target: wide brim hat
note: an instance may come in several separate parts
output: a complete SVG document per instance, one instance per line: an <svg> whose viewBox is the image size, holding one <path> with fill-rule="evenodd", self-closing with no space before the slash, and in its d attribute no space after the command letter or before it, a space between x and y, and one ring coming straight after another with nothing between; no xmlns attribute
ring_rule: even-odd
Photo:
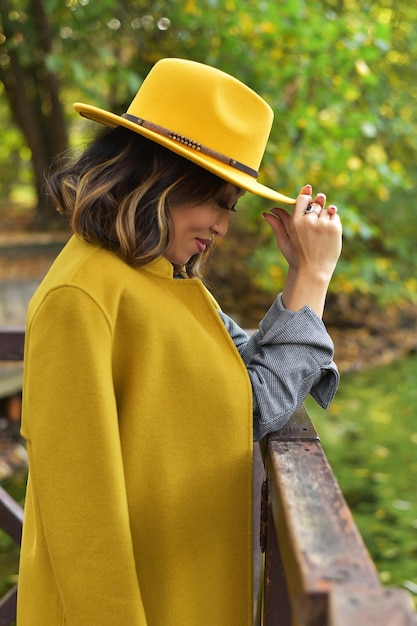
<svg viewBox="0 0 417 626"><path fill-rule="evenodd" d="M240 188L270 200L294 205L295 200L258 182L259 169L272 126L273 114L271 107L257 94L241 82L223 71L194 61L174 58L165 58L156 63L144 80L126 113L118 115L88 104L74 103L74 109L84 117L111 127L123 126L152 140Z"/></svg>

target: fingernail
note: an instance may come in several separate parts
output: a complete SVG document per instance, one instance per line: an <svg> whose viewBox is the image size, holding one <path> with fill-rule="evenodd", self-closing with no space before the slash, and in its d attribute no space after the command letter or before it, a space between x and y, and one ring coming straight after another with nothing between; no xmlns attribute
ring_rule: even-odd
<svg viewBox="0 0 417 626"><path fill-rule="evenodd" d="M327 209L329 211L332 213L337 213L338 210L336 206L334 205L329 205Z"/></svg>

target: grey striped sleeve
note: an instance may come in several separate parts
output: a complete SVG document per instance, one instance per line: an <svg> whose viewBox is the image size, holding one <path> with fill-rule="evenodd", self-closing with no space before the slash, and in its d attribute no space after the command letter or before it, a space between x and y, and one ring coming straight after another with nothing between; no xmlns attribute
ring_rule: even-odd
<svg viewBox="0 0 417 626"><path fill-rule="evenodd" d="M268 433L279 429L284 426L295 409L311 394L321 407L327 408L335 395L339 381L339 374L333 359L333 343L321 319L308 307L296 312L285 309L279 295L260 323L259 330L250 336L225 314L220 312L221 317L247 368L252 383L254 411L254 441L259 440Z"/></svg>

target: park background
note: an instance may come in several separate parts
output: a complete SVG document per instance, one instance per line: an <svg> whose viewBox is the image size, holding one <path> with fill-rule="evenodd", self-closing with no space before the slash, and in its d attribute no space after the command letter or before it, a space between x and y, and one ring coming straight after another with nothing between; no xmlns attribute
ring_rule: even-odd
<svg viewBox="0 0 417 626"><path fill-rule="evenodd" d="M324 319L335 342L335 357L342 375L339 393L329 411L323 412L308 399L307 405L334 471L384 584L406 587L417 598L417 424L415 414L417 391L417 253L416 187L417 161L417 7L407 0L287 0L255 1L179 0L147 2L140 0L0 0L0 242L61 240L69 234L67 223L48 203L44 191L44 174L57 155L82 149L97 129L74 113L72 102L81 101L118 113L124 112L152 65L161 57L174 56L208 63L236 76L266 99L276 113L260 181L294 197L304 182L327 194L328 201L338 205L344 228L343 252L329 291ZM246 328L255 328L285 278L285 265L261 216L271 203L246 193L232 219L228 236L219 244L206 280L224 309ZM26 258L0 258L1 281L41 278L52 261L52 255L37 251ZM19 475L3 482L21 500L25 478ZM9 563L10 546L6 537L0 539L0 549ZM7 579L15 577L13 555Z"/></svg>

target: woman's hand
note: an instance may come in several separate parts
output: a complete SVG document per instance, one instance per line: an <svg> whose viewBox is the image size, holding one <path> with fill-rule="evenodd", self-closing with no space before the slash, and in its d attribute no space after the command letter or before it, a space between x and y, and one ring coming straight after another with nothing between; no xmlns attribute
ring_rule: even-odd
<svg viewBox="0 0 417 626"><path fill-rule="evenodd" d="M304 185L301 190L291 215L282 208L273 208L270 213L264 214L264 218L270 225L274 232L279 249L287 260L289 265L289 270L283 293L283 299L285 306L294 310L298 310L304 306L309 306L321 316L329 282L336 266L342 247L342 227L335 205L325 206L326 198L325 194L319 193L313 199L311 185Z"/></svg>
<svg viewBox="0 0 417 626"><path fill-rule="evenodd" d="M291 215L285 210L281 208L273 208L269 214L264 214L265 219L273 229L279 249L287 260L290 268L297 269L304 267L318 271L332 274L340 255L342 242L341 237L342 228L336 207L332 205L325 209L326 196L321 193L317 194L313 200L311 195L312 189L310 185L305 185L301 190ZM311 204L312 210L306 214L306 208Z"/></svg>

